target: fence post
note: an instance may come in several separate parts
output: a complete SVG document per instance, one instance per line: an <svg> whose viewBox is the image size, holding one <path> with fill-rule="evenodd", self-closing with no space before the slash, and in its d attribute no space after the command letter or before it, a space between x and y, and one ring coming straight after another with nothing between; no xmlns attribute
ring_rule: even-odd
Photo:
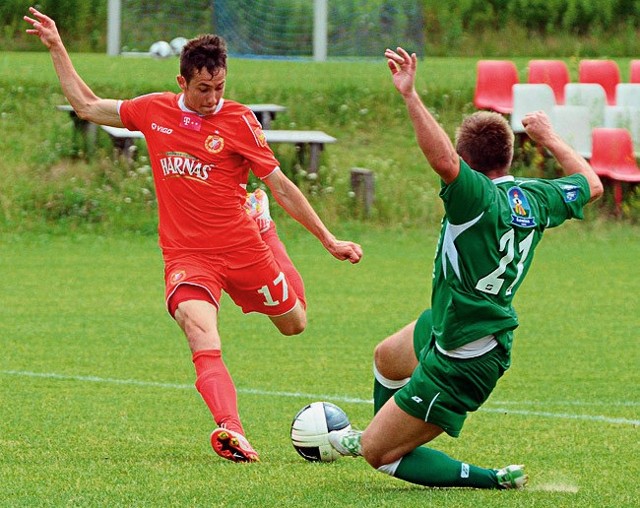
<svg viewBox="0 0 640 508"><path fill-rule="evenodd" d="M351 169L351 187L357 201L363 205L364 216L368 218L370 216L375 196L374 172L368 169L355 167Z"/></svg>

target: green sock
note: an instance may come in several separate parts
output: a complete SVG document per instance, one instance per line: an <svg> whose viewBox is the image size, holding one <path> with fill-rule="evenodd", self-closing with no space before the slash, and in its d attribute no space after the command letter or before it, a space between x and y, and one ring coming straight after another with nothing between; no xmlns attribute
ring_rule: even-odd
<svg viewBox="0 0 640 508"><path fill-rule="evenodd" d="M402 458L393 476L400 479L413 483L431 487L469 487L490 489L498 487L495 470L482 468L460 462L451 458L442 452L422 446L417 448Z"/></svg>
<svg viewBox="0 0 640 508"><path fill-rule="evenodd" d="M391 389L384 386L376 379L374 378L373 396L374 406L374 414L376 414L381 408L393 395L398 389Z"/></svg>

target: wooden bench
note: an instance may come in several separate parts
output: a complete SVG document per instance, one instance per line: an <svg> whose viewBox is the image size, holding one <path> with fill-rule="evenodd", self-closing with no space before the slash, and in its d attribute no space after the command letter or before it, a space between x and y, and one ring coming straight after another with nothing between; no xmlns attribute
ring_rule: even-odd
<svg viewBox="0 0 640 508"><path fill-rule="evenodd" d="M321 131L301 130L263 130L265 136L269 144L284 143L294 144L297 149L297 157L304 168L308 153L308 162L306 166L309 173L317 173L320 163L320 156L325 144L334 143L337 139ZM133 153L131 149L136 139L144 139L143 134L139 131L133 131L123 128L100 125L100 128L106 132L110 137L116 149L130 161L133 157Z"/></svg>
<svg viewBox="0 0 640 508"><path fill-rule="evenodd" d="M288 143L296 146L298 159L301 165L307 168L309 173L317 173L320 163L320 156L325 144L335 143L337 139L322 131L308 130L276 130L264 129L264 133L269 144ZM130 161L136 153L132 150L136 139L145 139L141 131L133 131L123 128L100 125L100 128L108 134L114 146L119 153ZM70 105L57 106L58 110L67 111L74 119L74 124L77 129L81 129L95 143L97 125L79 118ZM248 105L258 113L263 114L269 113L269 124L274 114L285 110L286 108L274 104ZM263 111L259 111L260 107L264 107Z"/></svg>
<svg viewBox="0 0 640 508"><path fill-rule="evenodd" d="M305 130L263 130L265 136L269 144L286 143L294 144L298 151L297 155L300 163L304 168L307 151L309 156L309 160L306 166L309 173L317 173L320 163L320 156L325 144L335 143L337 139L321 131Z"/></svg>
<svg viewBox="0 0 640 508"><path fill-rule="evenodd" d="M276 117L277 113L286 111L287 107L275 104L267 104L247 104L247 107L251 109L254 113L262 125L263 129L267 130L271 128L271 123Z"/></svg>
<svg viewBox="0 0 640 508"><path fill-rule="evenodd" d="M144 139L144 135L139 131L132 131L128 129L103 125L99 127L106 132L110 137L116 151L130 161L135 158L135 139Z"/></svg>
<svg viewBox="0 0 640 508"><path fill-rule="evenodd" d="M79 117L69 104L55 106L60 111L67 112L73 121L74 127L74 145L78 146L79 142L82 143L84 152L88 154L92 153L95 147L97 136L97 124L84 120ZM79 133L80 141L77 138Z"/></svg>
<svg viewBox="0 0 640 508"><path fill-rule="evenodd" d="M252 110L260 122L264 130L271 129L271 122L275 119L277 114L286 111L286 107L281 105L268 103L261 104L247 104L247 107ZM91 128L91 122L88 122L79 118L73 109L69 104L55 106L59 111L63 111L69 113L74 122L74 126L85 134L87 128ZM93 134L94 136L93 141L95 141L95 127L93 127Z"/></svg>

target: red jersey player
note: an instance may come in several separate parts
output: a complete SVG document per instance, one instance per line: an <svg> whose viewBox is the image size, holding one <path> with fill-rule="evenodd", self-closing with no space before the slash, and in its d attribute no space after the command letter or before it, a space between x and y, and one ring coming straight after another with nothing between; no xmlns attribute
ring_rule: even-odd
<svg viewBox="0 0 640 508"><path fill-rule="evenodd" d="M99 98L85 83L75 70L52 19L30 7L32 17L23 17L32 27L26 32L38 36L49 50L64 93L79 117L100 124L139 130L144 133L150 155L158 204L160 245L164 258L167 308L183 331L190 347L196 372L196 385L218 426L211 435L212 449L222 457L237 462L257 462L258 455L246 439L238 414L235 386L221 356L221 341L217 325L219 302L223 290L246 312L265 313L284 335L300 334L306 326L306 312L302 279L291 262L270 218L266 193L260 191L247 195L246 184L250 170L265 183L278 203L294 218L319 239L324 247L337 259L357 263L362 255L362 248L354 242L337 240L324 225L299 189L283 174L253 113L245 106L223 98L227 70L225 41L216 35L204 35L189 41L182 50L177 81L182 93L157 93L123 101Z"/></svg>

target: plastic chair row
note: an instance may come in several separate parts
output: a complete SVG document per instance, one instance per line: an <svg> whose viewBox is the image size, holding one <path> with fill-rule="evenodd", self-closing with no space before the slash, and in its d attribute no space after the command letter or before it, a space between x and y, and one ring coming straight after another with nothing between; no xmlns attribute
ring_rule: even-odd
<svg viewBox="0 0 640 508"><path fill-rule="evenodd" d="M518 71L513 61L507 60L480 60L477 64L476 86L474 96L474 104L479 109L489 109L505 114L511 113L513 109L513 100L512 91L513 85L520 83ZM618 65L614 60L602 59L584 59L579 62L579 74L578 83L597 84L604 89L607 105L617 105L617 85L622 83ZM529 60L527 83L532 84L548 84L554 92L556 104L564 104L566 100L565 92L567 84L571 83L569 72L567 65L563 60ZM630 83L640 83L640 60L632 60L630 64Z"/></svg>
<svg viewBox="0 0 640 508"><path fill-rule="evenodd" d="M569 83L564 86L565 105L578 106L587 106L589 115L587 125L591 127L628 127L634 134L634 143L640 148L640 125L635 129L630 128L633 119L640 115L640 84L621 83L616 86L616 106L607 105L605 92L601 85L586 83ZM543 84L515 84L512 89L513 107L511 114L511 125L515 133L525 132L521 122L524 116L531 111L542 110L551 115L552 110L557 104L553 91L549 85Z"/></svg>
<svg viewBox="0 0 640 508"><path fill-rule="evenodd" d="M589 108L584 106L560 105L553 107L551 117L554 129L565 141L584 157L588 159L593 169L605 182L612 184L616 211L620 212L623 199L623 183L636 184L640 183L640 168L637 163L631 131L623 127L589 127ZM640 110L637 111L636 130L640 131Z"/></svg>
<svg viewBox="0 0 640 508"><path fill-rule="evenodd" d="M581 155L589 160L593 168L601 178L612 185L616 210L620 211L623 198L623 183L640 184L640 168L637 164L635 146L640 145L640 84L619 84L620 90L635 86L638 94L628 97L621 93L624 98L621 102L628 103L633 106L605 106L604 91L600 85L570 83L564 88L568 103L575 100L576 104L556 105L554 94L550 86L545 84L518 84L513 86L514 108L511 117L511 126L515 133L523 133L522 119L526 113L536 110L543 110L548 114L557 133ZM587 91L597 92L590 97ZM593 107L595 102L601 106Z"/></svg>
<svg viewBox="0 0 640 508"><path fill-rule="evenodd" d="M616 211L620 214L623 198L623 183L632 184L640 184L640 168L635 157L632 138L630 132L624 128L604 128L593 128L592 135L593 150L590 163L595 172L606 182L610 182L613 187L614 200Z"/></svg>

